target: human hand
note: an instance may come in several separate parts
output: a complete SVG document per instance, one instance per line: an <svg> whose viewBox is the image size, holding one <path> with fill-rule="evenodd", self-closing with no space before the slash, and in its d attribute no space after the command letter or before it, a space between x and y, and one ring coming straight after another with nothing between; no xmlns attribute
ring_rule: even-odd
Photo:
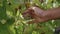
<svg viewBox="0 0 60 34"><path fill-rule="evenodd" d="M27 23L35 23L44 22L49 20L49 18L45 17L46 12L43 10L37 7L31 7L27 9L23 14L24 17L26 17L26 15L29 15L34 19L31 21Z"/></svg>

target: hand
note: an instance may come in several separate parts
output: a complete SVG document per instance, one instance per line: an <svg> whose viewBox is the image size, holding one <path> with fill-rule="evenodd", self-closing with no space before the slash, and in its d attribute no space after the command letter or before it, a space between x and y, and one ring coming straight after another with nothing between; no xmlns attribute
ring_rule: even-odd
<svg viewBox="0 0 60 34"><path fill-rule="evenodd" d="M35 19L27 23L35 23L44 22L49 20L49 18L45 17L46 12L43 10L37 7L31 7L27 9L23 14L25 17L28 13L33 19Z"/></svg>

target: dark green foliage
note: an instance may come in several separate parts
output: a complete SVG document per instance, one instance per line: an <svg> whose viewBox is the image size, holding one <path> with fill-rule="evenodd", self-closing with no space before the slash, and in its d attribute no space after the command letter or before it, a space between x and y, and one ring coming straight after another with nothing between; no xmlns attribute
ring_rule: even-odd
<svg viewBox="0 0 60 34"><path fill-rule="evenodd" d="M35 5L45 10L52 9L50 8L55 8L60 6L60 3L58 1L60 0L47 0L49 1L45 0L41 2L40 0L32 0L34 1L30 0L7 0L9 1L5 0L0 0L0 34L53 34L56 27L60 26L60 22L59 24L60 20L52 20L45 23L33 24L26 24L26 22L30 19L30 17L27 21L25 17L25 20L22 16L22 14L27 8L25 4L27 1L29 6L29 7ZM31 1L32 3L33 4L30 3Z"/></svg>

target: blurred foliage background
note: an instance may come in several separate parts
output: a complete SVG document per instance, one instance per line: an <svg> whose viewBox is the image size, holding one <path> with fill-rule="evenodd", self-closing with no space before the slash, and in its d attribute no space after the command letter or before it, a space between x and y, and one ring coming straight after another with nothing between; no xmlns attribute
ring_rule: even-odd
<svg viewBox="0 0 60 34"><path fill-rule="evenodd" d="M59 7L60 5L60 0L0 0L0 34L53 34L55 30L55 28L60 26L60 20L59 19L57 20L52 20L45 23L41 23L37 24L33 23L35 24L27 24L28 21L30 21L28 17L28 19L23 17L22 14L25 10L31 6L37 6L45 10L46 10Z"/></svg>

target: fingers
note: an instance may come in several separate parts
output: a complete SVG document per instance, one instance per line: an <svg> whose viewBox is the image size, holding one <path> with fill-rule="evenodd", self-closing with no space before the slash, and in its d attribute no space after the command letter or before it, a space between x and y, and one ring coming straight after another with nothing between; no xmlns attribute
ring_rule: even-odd
<svg viewBox="0 0 60 34"><path fill-rule="evenodd" d="M29 22L27 23L30 24L37 23L39 22L35 19Z"/></svg>
<svg viewBox="0 0 60 34"><path fill-rule="evenodd" d="M48 19L41 18L35 17L35 19L27 23L29 24L36 23L40 23L48 21Z"/></svg>
<svg viewBox="0 0 60 34"><path fill-rule="evenodd" d="M33 12L34 11L30 8L29 8L24 12L22 14L24 17L31 16Z"/></svg>
<svg viewBox="0 0 60 34"><path fill-rule="evenodd" d="M35 23L39 23L39 20L38 19L40 18L34 15L31 17L35 18L31 21L27 23L30 24Z"/></svg>
<svg viewBox="0 0 60 34"><path fill-rule="evenodd" d="M27 10L22 13L22 14L26 14L31 12L34 11L30 8L27 9Z"/></svg>
<svg viewBox="0 0 60 34"><path fill-rule="evenodd" d="M28 24L39 23L44 22L44 20L40 19L35 19L29 22L28 23Z"/></svg>
<svg viewBox="0 0 60 34"><path fill-rule="evenodd" d="M29 13L29 14L33 12L34 12L35 7L31 7L29 8L21 14L25 14Z"/></svg>
<svg viewBox="0 0 60 34"><path fill-rule="evenodd" d="M25 12L21 14L25 15L27 14L32 15L33 13L37 13L34 15L38 14L36 10L36 7L31 7L29 8L25 11L23 11Z"/></svg>
<svg viewBox="0 0 60 34"><path fill-rule="evenodd" d="M28 23L28 24L39 23L44 22L44 20L39 19L35 19L29 22Z"/></svg>

